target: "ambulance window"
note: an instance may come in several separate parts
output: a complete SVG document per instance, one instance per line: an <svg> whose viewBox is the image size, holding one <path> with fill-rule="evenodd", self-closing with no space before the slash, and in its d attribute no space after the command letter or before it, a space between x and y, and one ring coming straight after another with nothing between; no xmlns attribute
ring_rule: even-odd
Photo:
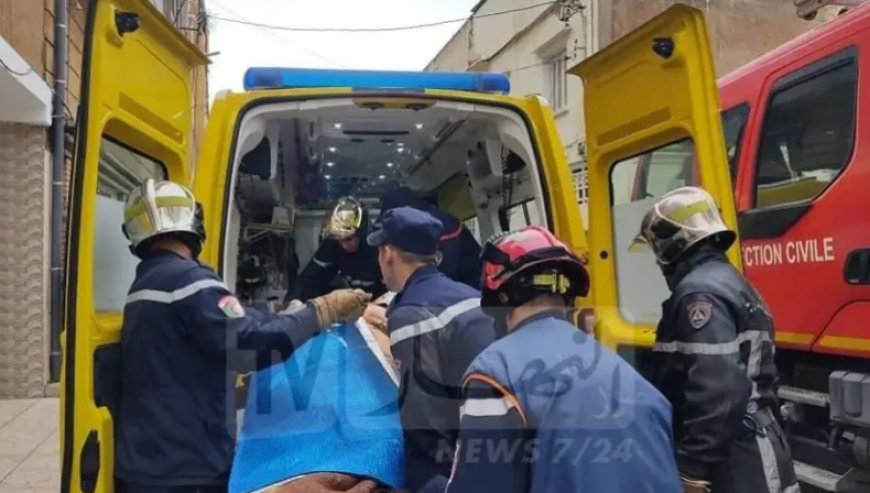
<svg viewBox="0 0 870 493"><path fill-rule="evenodd" d="M615 164L611 169L610 182L612 197L612 225L617 283L618 304L623 318L629 322L654 324L661 318L661 303L668 295L668 288L651 252L647 251L629 251L629 246L639 231L642 219L658 197L669 191L685 185L686 172L691 169L694 146L692 140L684 139L644 154L623 160Z"/></svg>
<svg viewBox="0 0 870 493"><path fill-rule="evenodd" d="M694 159L693 146L691 140L682 140L666 146L654 151L623 161L616 166L612 173L613 198L615 204L633 201L651 197L658 197L669 191L682 186L693 184L693 171Z"/></svg>
<svg viewBox="0 0 870 493"><path fill-rule="evenodd" d="M749 111L749 106L745 102L736 106L730 108L722 112L722 121L724 138L732 183L732 187L736 179L736 175L739 155L746 122Z"/></svg>
<svg viewBox="0 0 870 493"><path fill-rule="evenodd" d="M477 216L472 217L464 220L463 222L465 226L471 233L478 242L481 243L481 238L480 231L479 220Z"/></svg>
<svg viewBox="0 0 870 493"><path fill-rule="evenodd" d="M760 208L810 201L822 193L846 166L851 156L855 138L857 71L854 59L847 59L810 78L803 77L795 83L786 86L773 94L765 118L757 159L755 204Z"/></svg>
<svg viewBox="0 0 870 493"><path fill-rule="evenodd" d="M545 225L543 218L538 209L538 207L534 200L530 200L525 202L515 205L509 209L509 230L513 231L531 225Z"/></svg>
<svg viewBox="0 0 870 493"><path fill-rule="evenodd" d="M126 295L133 280L138 259L130 253L127 240L122 231L123 213L125 202L131 191L148 178L163 179L167 176L163 164L105 137L101 143L97 190L97 206L93 258L94 309L98 312L115 312L123 310Z"/></svg>

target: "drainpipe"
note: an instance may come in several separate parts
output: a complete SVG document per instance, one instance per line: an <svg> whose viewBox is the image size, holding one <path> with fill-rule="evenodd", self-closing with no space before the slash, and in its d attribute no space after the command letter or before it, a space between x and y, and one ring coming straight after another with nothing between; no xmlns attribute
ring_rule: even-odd
<svg viewBox="0 0 870 493"><path fill-rule="evenodd" d="M49 382L58 382L60 378L61 358L60 337L63 319L64 274L61 259L63 221L62 216L63 178L65 163L65 137L66 125L65 100L67 89L67 72L68 52L67 48L68 30L68 0L54 0L54 90L52 108L51 147L52 161L51 228L50 232L51 246L51 292Z"/></svg>

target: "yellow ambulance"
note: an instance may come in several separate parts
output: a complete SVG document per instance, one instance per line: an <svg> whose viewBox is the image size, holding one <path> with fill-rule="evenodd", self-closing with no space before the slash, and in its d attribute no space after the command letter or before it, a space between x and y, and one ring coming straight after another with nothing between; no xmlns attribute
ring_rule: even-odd
<svg viewBox="0 0 870 493"><path fill-rule="evenodd" d="M382 192L403 184L437 198L440 207L461 219L482 241L492 234L532 223L546 225L587 260L593 284L590 296L580 302L599 339L635 362L652 343L659 304L668 292L650 256L626 251L653 193L636 193L639 160L658 160L666 165L646 168L667 170L687 152L694 157L697 180L714 195L732 228L735 220L714 72L702 13L686 6L675 6L571 70L583 80L589 187L588 232L578 207L573 180L551 108L541 96L511 97L509 80L501 74L473 73L331 71L269 68L248 70L243 93L221 93L214 102L200 156L191 155L192 68L208 62L206 56L179 34L150 2L143 0L96 0L87 23L82 97L70 202L61 395L62 492L113 492L114 442L111 408L118 391L112 384L112 359L117 357L123 305L136 265L121 231L124 199L133 188L147 178L167 178L189 185L203 204L208 237L201 260L215 268L231 287L245 288L249 302L269 302L287 279L287 242L292 239L302 265L316 246L324 213L338 196L351 194L374 206ZM674 177L645 177L643 187ZM258 286L247 286L250 269L256 269ZM728 254L739 266L736 247Z"/></svg>

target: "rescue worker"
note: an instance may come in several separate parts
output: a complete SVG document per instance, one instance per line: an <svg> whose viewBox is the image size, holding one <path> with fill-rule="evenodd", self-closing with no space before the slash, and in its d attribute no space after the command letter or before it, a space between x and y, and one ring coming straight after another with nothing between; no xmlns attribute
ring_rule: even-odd
<svg viewBox="0 0 870 493"><path fill-rule="evenodd" d="M464 399L454 470L446 492L451 493L477 492L484 483L487 491L524 493L563 492L617 492L680 493L681 489L674 456L671 429L671 408L665 397L623 360L571 323L568 310L576 297L588 294L589 280L585 267L566 245L541 226L530 226L518 231L499 235L485 243L482 256L482 309L494 318L500 339L481 353L466 372L462 384Z"/></svg>
<svg viewBox="0 0 870 493"><path fill-rule="evenodd" d="M396 207L385 212L379 229L369 235L367 241L379 250L378 260L388 288L396 294L386 314L392 356L400 381L400 415L402 423L405 449L406 487L410 492L418 492L431 481L439 481L443 492L443 480L449 474L457 432L460 400L459 385L463 372L477 355L495 339L492 321L480 309L479 291L449 278L435 267L439 239L444 225L429 213L410 207Z"/></svg>
<svg viewBox="0 0 870 493"><path fill-rule="evenodd" d="M196 261L205 240L202 212L190 190L173 182L148 180L132 192L125 207L123 231L131 244L131 251L141 259L125 305L121 334L120 397L115 419L115 473L121 493L198 493L225 492L234 451L235 417L233 369L245 370L258 361L268 362L275 351L284 359L324 327L341 320L356 320L371 296L360 291L344 290L311 300L306 307L288 316L247 311L210 268Z"/></svg>
<svg viewBox="0 0 870 493"><path fill-rule="evenodd" d="M673 405L677 460L685 491L723 493L748 491L762 493L799 492L788 443L774 413L778 405L775 386L778 377L774 361L774 325L766 304L754 287L729 262L724 252L737 240L735 232L727 228L712 197L703 188L681 187L662 196L645 215L632 247L651 247L672 294L663 304L663 315L658 327L654 349L656 374L653 381Z"/></svg>
<svg viewBox="0 0 870 493"><path fill-rule="evenodd" d="M440 209L433 203L418 195L408 187L399 187L383 195L380 206L381 216L389 209L401 206L410 206L429 213L442 222L443 230L439 240L440 259L437 267L453 280L469 285L475 289L479 289L480 271L479 259L480 253L480 246L474 236L462 222L452 215Z"/></svg>
<svg viewBox="0 0 870 493"><path fill-rule="evenodd" d="M293 298L305 301L324 294L330 291L336 278L353 288L363 290L375 297L382 295L385 289L377 261L377 250L365 244L365 237L369 230L369 213L356 198L348 196L340 199L326 220L325 237L311 260L299 275Z"/></svg>

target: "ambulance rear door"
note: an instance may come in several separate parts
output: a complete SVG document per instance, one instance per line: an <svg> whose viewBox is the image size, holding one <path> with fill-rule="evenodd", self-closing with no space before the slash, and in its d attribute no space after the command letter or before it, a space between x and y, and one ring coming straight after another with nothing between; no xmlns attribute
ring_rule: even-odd
<svg viewBox="0 0 870 493"><path fill-rule="evenodd" d="M112 413L118 400L119 339L123 306L139 260L130 254L122 229L124 203L130 192L147 178L170 179L189 185L191 177L191 137L194 82L194 69L208 62L204 54L191 43L147 0L92 0L88 3L80 106L69 208L65 310L64 317L60 434L62 455L61 492L114 492L114 439Z"/></svg>
<svg viewBox="0 0 870 493"><path fill-rule="evenodd" d="M589 192L589 260L593 289L591 303L595 308L596 330L599 339L631 360L648 353L636 347L650 347L654 341L655 327L661 316L661 304L670 293L651 252L628 252L629 244L638 231L642 217L659 196L679 186L697 184L709 191L718 203L727 224L734 229L736 222L729 173L722 133L715 73L703 14L695 8L677 4L570 70L583 79L587 140ZM639 194L634 190L638 167L643 164L648 167L645 191ZM740 268L739 248L736 244L727 252L731 261Z"/></svg>

